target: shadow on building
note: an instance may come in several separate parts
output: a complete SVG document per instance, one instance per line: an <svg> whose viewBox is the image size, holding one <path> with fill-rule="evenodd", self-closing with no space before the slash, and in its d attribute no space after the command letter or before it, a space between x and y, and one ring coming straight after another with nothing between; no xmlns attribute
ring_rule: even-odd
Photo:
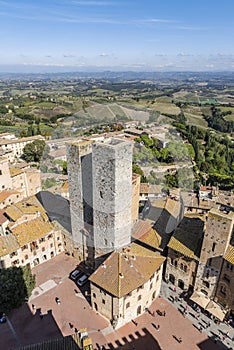
<svg viewBox="0 0 234 350"><path fill-rule="evenodd" d="M29 304L24 303L20 308L13 310L7 314L7 323L1 324L0 331L0 348L6 350L18 348L31 344L39 343L45 340L56 338L62 338L62 334L52 314L52 310L48 310L47 312L42 314L40 309L35 310L31 310L28 305Z"/></svg>
<svg viewBox="0 0 234 350"><path fill-rule="evenodd" d="M141 333L138 331L132 334L129 334L128 337L124 337L112 343L109 343L103 347L103 349L104 350L113 350L111 349L120 350L134 350L132 349L140 350L144 349L145 350L162 350L157 341L149 332L146 328L141 329ZM101 347L96 346L98 350L99 349L102 349Z"/></svg>
<svg viewBox="0 0 234 350"><path fill-rule="evenodd" d="M61 196L57 195L54 194L48 191L40 191L36 196L39 201L46 211L51 221L55 220L63 227L69 232L71 233L71 223L70 210L69 201Z"/></svg>
<svg viewBox="0 0 234 350"><path fill-rule="evenodd" d="M230 338L230 346L226 346L226 345L222 343L216 334L213 334L210 338L205 340L197 345L200 350L232 350L233 348L231 344L232 342Z"/></svg>

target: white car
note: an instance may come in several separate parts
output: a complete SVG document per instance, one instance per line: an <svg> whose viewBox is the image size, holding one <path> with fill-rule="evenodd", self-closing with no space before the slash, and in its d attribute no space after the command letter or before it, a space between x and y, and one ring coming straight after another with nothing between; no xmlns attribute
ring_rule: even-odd
<svg viewBox="0 0 234 350"><path fill-rule="evenodd" d="M82 286L87 282L89 277L86 275L84 275L80 277L77 283L79 285L77 286Z"/></svg>

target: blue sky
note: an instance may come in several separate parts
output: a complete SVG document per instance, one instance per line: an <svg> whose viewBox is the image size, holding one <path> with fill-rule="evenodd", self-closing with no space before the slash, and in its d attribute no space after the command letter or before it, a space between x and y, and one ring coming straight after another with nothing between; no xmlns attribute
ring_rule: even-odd
<svg viewBox="0 0 234 350"><path fill-rule="evenodd" d="M21 65L35 71L37 67L45 67L48 71L56 69L73 70L86 69L143 70L234 70L234 23L233 19L234 7L234 0L196 0L192 1L178 0L69 0L0 0L0 27L1 43L0 70L6 69L12 66Z"/></svg>

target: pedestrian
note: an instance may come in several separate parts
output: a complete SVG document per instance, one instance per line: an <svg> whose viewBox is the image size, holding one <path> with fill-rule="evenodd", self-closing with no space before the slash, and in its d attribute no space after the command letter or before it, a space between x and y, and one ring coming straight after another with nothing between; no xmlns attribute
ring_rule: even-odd
<svg viewBox="0 0 234 350"><path fill-rule="evenodd" d="M69 325L71 329L73 328L73 324L70 322L69 321Z"/></svg>
<svg viewBox="0 0 234 350"><path fill-rule="evenodd" d="M163 315L165 318L166 314L165 309L163 312Z"/></svg>
<svg viewBox="0 0 234 350"><path fill-rule="evenodd" d="M179 344L180 343L182 342L182 338L180 336L178 339Z"/></svg>
<svg viewBox="0 0 234 350"><path fill-rule="evenodd" d="M78 333L78 329L76 328L74 330L76 335Z"/></svg>
<svg viewBox="0 0 234 350"><path fill-rule="evenodd" d="M57 297L56 296L55 300L58 305L61 303L59 298Z"/></svg>
<svg viewBox="0 0 234 350"><path fill-rule="evenodd" d="M43 319L43 315L41 311L40 313L40 319L42 320Z"/></svg>
<svg viewBox="0 0 234 350"><path fill-rule="evenodd" d="M175 288L174 286L173 291L176 292L176 287Z"/></svg>
<svg viewBox="0 0 234 350"><path fill-rule="evenodd" d="M211 325L211 321L208 322L208 327L212 326Z"/></svg>

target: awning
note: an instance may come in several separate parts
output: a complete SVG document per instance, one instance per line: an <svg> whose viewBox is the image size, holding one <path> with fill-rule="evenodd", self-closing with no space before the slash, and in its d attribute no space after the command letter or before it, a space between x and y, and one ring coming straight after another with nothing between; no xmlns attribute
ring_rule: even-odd
<svg viewBox="0 0 234 350"><path fill-rule="evenodd" d="M190 298L190 300L191 300L204 309L205 309L208 304L209 304L210 300L210 299L201 292L195 291Z"/></svg>
<svg viewBox="0 0 234 350"><path fill-rule="evenodd" d="M225 317L226 313L218 304L213 301L210 301L208 305L207 305L205 309L214 316L221 321L223 321L224 317Z"/></svg>

